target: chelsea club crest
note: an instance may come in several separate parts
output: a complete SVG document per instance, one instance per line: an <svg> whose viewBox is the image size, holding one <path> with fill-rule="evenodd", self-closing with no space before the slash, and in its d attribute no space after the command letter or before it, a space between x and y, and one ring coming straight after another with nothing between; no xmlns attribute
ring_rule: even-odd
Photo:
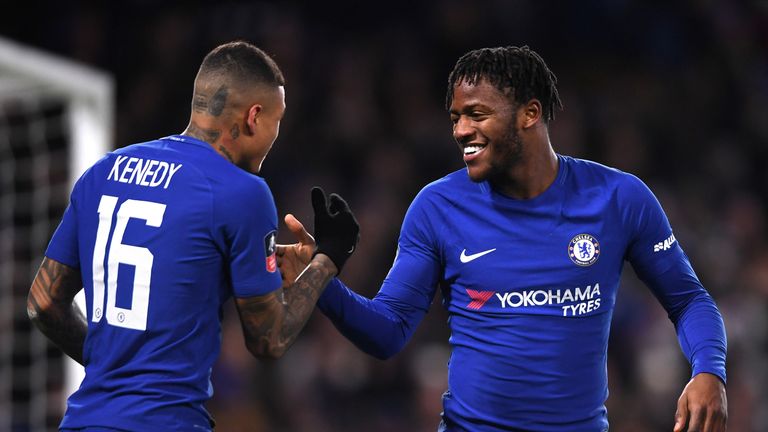
<svg viewBox="0 0 768 432"><path fill-rule="evenodd" d="M594 237L588 234L579 234L571 239L568 249L568 253L571 260L576 264L583 267L592 265L596 262L600 254L600 244Z"/></svg>

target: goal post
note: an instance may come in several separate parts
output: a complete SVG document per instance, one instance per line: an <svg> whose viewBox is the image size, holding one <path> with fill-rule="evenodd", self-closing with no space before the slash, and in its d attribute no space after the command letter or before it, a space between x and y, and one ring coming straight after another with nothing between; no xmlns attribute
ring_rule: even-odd
<svg viewBox="0 0 768 432"><path fill-rule="evenodd" d="M79 385L83 375L83 368L58 351L29 322L26 316L26 295L49 240L67 204L72 185L85 170L113 147L114 81L109 74L64 58L0 37L0 430L46 431L55 429L60 421L66 399ZM78 297L81 309L85 310L82 290Z"/></svg>
<svg viewBox="0 0 768 432"><path fill-rule="evenodd" d="M15 84L15 88L0 86L0 92L12 94L16 92L34 96L57 96L65 99L70 108L69 124L72 135L71 152L69 163L70 170L74 175L70 177L72 183L92 164L112 148L114 109L114 83L111 75L87 66L28 47L0 37L0 82L8 79ZM0 97L6 96L0 93Z"/></svg>

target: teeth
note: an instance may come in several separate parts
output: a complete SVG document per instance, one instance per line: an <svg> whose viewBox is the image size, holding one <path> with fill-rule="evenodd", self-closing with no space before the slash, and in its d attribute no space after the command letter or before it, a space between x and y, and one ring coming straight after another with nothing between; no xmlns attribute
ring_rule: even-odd
<svg viewBox="0 0 768 432"><path fill-rule="evenodd" d="M480 151L485 147L483 146L468 146L464 148L464 154L466 155L470 155Z"/></svg>

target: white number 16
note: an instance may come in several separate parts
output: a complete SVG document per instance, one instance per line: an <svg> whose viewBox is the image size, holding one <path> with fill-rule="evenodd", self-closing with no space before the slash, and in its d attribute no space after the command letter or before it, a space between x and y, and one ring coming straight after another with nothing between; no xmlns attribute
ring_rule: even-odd
<svg viewBox="0 0 768 432"><path fill-rule="evenodd" d="M104 261L114 213L119 198L103 194L98 208L99 220L93 256L93 287L92 322L99 322L105 313L108 323L115 326L144 331L146 330L151 276L154 257L148 248L122 244L123 238L128 222L131 218L145 220L147 226L160 227L167 205L153 202L129 199L121 205L117 213L117 221L107 257L108 267L107 300L106 311L104 314L104 296L105 292ZM119 263L135 266L131 307L127 309L115 306Z"/></svg>

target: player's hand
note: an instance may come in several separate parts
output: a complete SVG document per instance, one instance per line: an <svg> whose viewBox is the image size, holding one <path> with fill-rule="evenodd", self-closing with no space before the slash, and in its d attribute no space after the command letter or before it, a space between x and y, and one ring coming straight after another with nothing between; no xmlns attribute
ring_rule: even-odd
<svg viewBox="0 0 768 432"><path fill-rule="evenodd" d="M319 187L312 187L311 195L314 212L314 225L317 248L314 254L324 254L330 258L337 268L339 274L344 264L354 251L359 239L359 226L353 214L345 200L337 194L333 193L327 198L323 190Z"/></svg>
<svg viewBox="0 0 768 432"><path fill-rule="evenodd" d="M308 264L312 257L316 247L315 239L309 234L303 225L296 217L291 214L287 214L284 219L286 225L296 238L297 243L289 244L278 244L276 250L278 268L280 269L284 289L291 285L298 277Z"/></svg>
<svg viewBox="0 0 768 432"><path fill-rule="evenodd" d="M686 386L678 400L675 422L674 432L722 432L726 430L727 412L727 398L724 384L717 376L707 373L700 373L693 377Z"/></svg>

